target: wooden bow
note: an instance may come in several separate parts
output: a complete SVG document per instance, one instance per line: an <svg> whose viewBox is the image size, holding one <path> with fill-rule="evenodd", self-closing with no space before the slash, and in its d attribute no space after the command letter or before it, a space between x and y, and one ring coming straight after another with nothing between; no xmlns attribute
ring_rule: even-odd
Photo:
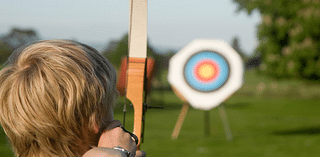
<svg viewBox="0 0 320 157"><path fill-rule="evenodd" d="M134 109L134 122L133 133L137 136L139 140L138 145L139 150L142 134L142 130L144 119L144 107L143 103L144 99L144 83L146 67L147 47L147 0L129 0L130 12L130 16L129 21L130 19L129 32L129 56L128 60L127 81L127 86L126 97L132 102Z"/></svg>

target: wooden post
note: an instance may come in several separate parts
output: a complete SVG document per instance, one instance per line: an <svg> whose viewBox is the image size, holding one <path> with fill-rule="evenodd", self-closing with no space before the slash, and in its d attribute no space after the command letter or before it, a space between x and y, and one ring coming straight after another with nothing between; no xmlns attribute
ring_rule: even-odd
<svg viewBox="0 0 320 157"><path fill-rule="evenodd" d="M183 105L183 106L180 113L177 121L175 125L174 129L172 133L171 139L174 140L176 140L177 139L181 129L183 123L185 118L188 111L189 105L186 101Z"/></svg>
<svg viewBox="0 0 320 157"><path fill-rule="evenodd" d="M228 122L227 117L224 106L223 105L222 103L219 107L219 113L223 124L224 130L226 137L226 138L228 141L232 141L233 139L233 138L230 127Z"/></svg>
<svg viewBox="0 0 320 157"><path fill-rule="evenodd" d="M209 137L210 135L210 111L204 111L204 133L205 137Z"/></svg>

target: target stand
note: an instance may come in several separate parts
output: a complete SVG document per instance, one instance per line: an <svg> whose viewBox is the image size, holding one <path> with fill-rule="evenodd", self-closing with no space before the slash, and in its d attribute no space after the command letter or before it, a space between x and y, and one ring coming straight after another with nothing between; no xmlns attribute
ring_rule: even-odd
<svg viewBox="0 0 320 157"><path fill-rule="evenodd" d="M221 40L199 39L193 41L173 56L170 60L169 65L168 80L177 95L185 102L184 104L172 135L172 139L176 139L179 133L188 108L185 106L189 103L193 108L207 111L219 105L229 97L242 86L243 78L243 72L244 70L242 60L239 54L230 46L225 42ZM228 140L232 139L231 131L229 126L224 108L221 106L219 110L226 134ZM207 115L210 112L206 112Z"/></svg>

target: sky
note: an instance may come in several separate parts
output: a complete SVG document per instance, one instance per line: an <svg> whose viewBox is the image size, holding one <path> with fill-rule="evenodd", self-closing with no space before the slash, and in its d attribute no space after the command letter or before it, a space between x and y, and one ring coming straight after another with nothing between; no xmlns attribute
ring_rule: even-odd
<svg viewBox="0 0 320 157"><path fill-rule="evenodd" d="M4 35L8 33L12 27L27 28L31 28L36 30L42 39L71 39L79 41L89 45L105 45L112 40L119 40L123 35L127 33L129 26L129 0L96 0L92 1L88 0L30 0L26 1L22 0L0 0L0 34ZM254 50L257 45L257 26L260 21L260 15L256 12L249 16L244 12L236 13L237 5L230 0L148 0L148 43L157 50L162 51L172 49L179 50L195 39L199 38L214 39L221 39L230 44L235 36L239 38L241 49L245 52L250 55Z"/></svg>

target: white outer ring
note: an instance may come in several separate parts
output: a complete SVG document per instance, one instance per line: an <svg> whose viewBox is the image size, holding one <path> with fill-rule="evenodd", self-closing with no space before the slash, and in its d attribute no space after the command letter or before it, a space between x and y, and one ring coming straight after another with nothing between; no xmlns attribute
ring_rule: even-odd
<svg viewBox="0 0 320 157"><path fill-rule="evenodd" d="M191 106L197 109L209 110L219 105L224 101L242 86L243 80L243 74L244 70L242 60L239 54L230 46L225 42L221 40L198 39L193 41L182 49L175 55L170 59L169 65L168 80L171 85L178 90L183 97L188 101ZM229 77L226 83L221 87L215 91L206 93L197 91L188 85L183 76L184 66L190 57L196 53L202 51L213 51L217 52L222 55L226 59L229 64L230 72Z"/></svg>

